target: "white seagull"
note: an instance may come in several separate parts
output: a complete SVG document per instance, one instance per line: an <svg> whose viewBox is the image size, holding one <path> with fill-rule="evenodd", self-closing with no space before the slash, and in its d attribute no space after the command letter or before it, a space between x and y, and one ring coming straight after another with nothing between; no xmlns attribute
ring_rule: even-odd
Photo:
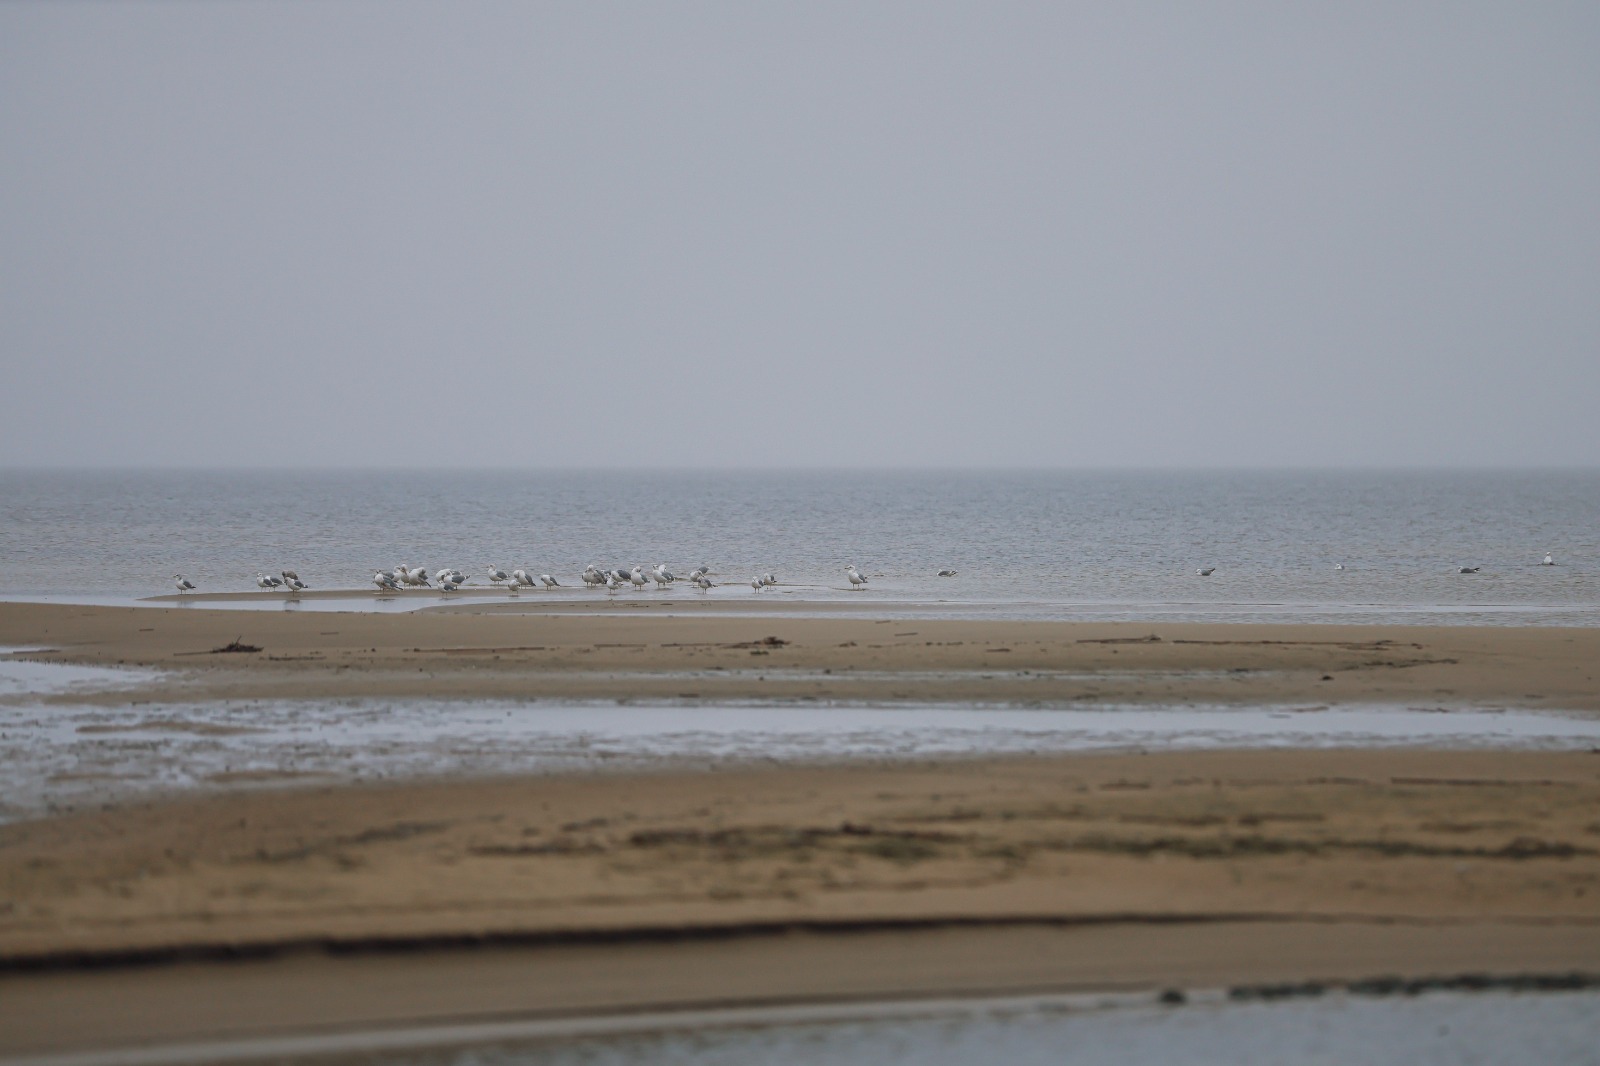
<svg viewBox="0 0 1600 1066"><path fill-rule="evenodd" d="M491 582L498 583L508 581L508 575L496 565L490 564L487 569Z"/></svg>
<svg viewBox="0 0 1600 1066"><path fill-rule="evenodd" d="M380 594L389 591L398 591L398 585L393 571L374 571L372 581L377 587Z"/></svg>
<svg viewBox="0 0 1600 1066"><path fill-rule="evenodd" d="M849 564L845 569L845 573L853 588L858 590L868 583L867 577L859 572L857 568L854 564Z"/></svg>
<svg viewBox="0 0 1600 1066"><path fill-rule="evenodd" d="M581 577L587 587L594 588L605 582L604 575L591 564L582 572Z"/></svg>
<svg viewBox="0 0 1600 1066"><path fill-rule="evenodd" d="M527 572L521 569L514 569L510 575L510 582L513 587L530 586L534 583Z"/></svg>
<svg viewBox="0 0 1600 1066"><path fill-rule="evenodd" d="M460 583L456 578L456 573L448 571L439 576L441 591L447 593L455 591L460 587Z"/></svg>
<svg viewBox="0 0 1600 1066"><path fill-rule="evenodd" d="M283 584L282 580L276 577L272 577L258 573L256 580L258 587L269 590L277 587Z"/></svg>
<svg viewBox="0 0 1600 1066"><path fill-rule="evenodd" d="M174 575L174 580L177 590L180 595L186 592L195 590L196 586L181 575Z"/></svg>
<svg viewBox="0 0 1600 1066"><path fill-rule="evenodd" d="M539 575L538 581L546 588L555 587L561 587L557 579L550 574L545 573ZM528 584L533 584L530 580Z"/></svg>
<svg viewBox="0 0 1600 1066"><path fill-rule="evenodd" d="M1211 576L1215 571L1216 567L1201 567L1203 568L1198 568L1196 572L1198 576L1207 577Z"/></svg>
<svg viewBox="0 0 1600 1066"><path fill-rule="evenodd" d="M750 581L750 584L753 589L759 592L764 590L765 584L760 576L753 576Z"/></svg>
<svg viewBox="0 0 1600 1066"><path fill-rule="evenodd" d="M642 589L651 579L644 574L642 565L636 565L632 569L629 575L629 579L636 589Z"/></svg>
<svg viewBox="0 0 1600 1066"><path fill-rule="evenodd" d="M660 563L653 569L653 576L659 588L665 588L675 581L676 577L671 572L666 569L665 563Z"/></svg>
<svg viewBox="0 0 1600 1066"><path fill-rule="evenodd" d="M292 571L283 571L283 581L290 593L297 593L310 587L303 583Z"/></svg>
<svg viewBox="0 0 1600 1066"><path fill-rule="evenodd" d="M774 574L770 572L765 572L759 579L762 585L766 587L775 587L778 583Z"/></svg>
<svg viewBox="0 0 1600 1066"><path fill-rule="evenodd" d="M1556 565L1553 557L1553 553L1547 552L1544 557L1540 565L1548 566L1552 566Z"/></svg>
<svg viewBox="0 0 1600 1066"><path fill-rule="evenodd" d="M1459 566L1457 572L1460 574L1473 574L1481 571L1481 567L1476 567Z"/></svg>

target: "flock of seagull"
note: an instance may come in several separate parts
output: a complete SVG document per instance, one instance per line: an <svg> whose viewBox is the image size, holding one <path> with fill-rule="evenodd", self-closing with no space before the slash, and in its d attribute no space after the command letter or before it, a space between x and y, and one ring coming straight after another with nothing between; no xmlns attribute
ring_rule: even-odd
<svg viewBox="0 0 1600 1066"><path fill-rule="evenodd" d="M411 568L405 563L390 570L375 570L372 580L380 595L410 588L436 588L444 592L453 592L470 581L461 571L452 567L437 570L431 576L426 568ZM591 562L579 577L586 587L594 589L604 586L612 593L629 586L641 590L653 581L658 589L667 589L680 579L661 562L647 572L641 564L628 568L602 569ZM533 575L522 569L513 569L509 573L492 564L486 567L489 581L514 593L528 587L565 587L549 573ZM258 573L255 584L263 590L283 589L291 594L309 589L295 571L285 569L276 576ZM685 579L704 592L720 584L711 580L710 568L703 565L689 572ZM843 571L853 590L860 590L868 584L868 577L851 563ZM749 585L757 591L763 591L778 584L775 574L768 572L751 577ZM197 590L196 586L182 575L174 575L175 586L180 595ZM1457 566L1458 574L1479 574L1481 566ZM1198 577L1211 577L1217 567L1207 566L1196 569ZM1553 553L1547 552L1539 565L1555 566ZM941 569L937 577L954 577L959 572L953 569ZM1346 569L1342 562L1333 567L1341 572Z"/></svg>
<svg viewBox="0 0 1600 1066"><path fill-rule="evenodd" d="M591 590L603 586L611 593L628 586L641 590L653 581L658 589L666 589L680 580L686 580L704 592L716 586L709 567L701 565L681 579L660 562L648 572L641 564L628 568L603 569L591 562L579 576L583 584ZM375 571L371 580L380 595L412 588L435 588L444 592L453 592L470 581L465 574L456 568L438 569L431 574L426 567L412 568L406 563L393 568ZM522 569L504 570L492 564L486 568L489 581L514 593L528 587L564 587L552 574L533 575ZM277 577L258 572L255 579L258 588L296 593L309 588L294 571L283 569ZM868 579L853 563L843 569L852 589L859 590L868 584ZM752 576L749 583L758 592L778 585L775 573L768 572ZM182 575L174 575L174 582L179 595L197 590L197 586ZM956 570L942 570L939 576L955 576Z"/></svg>

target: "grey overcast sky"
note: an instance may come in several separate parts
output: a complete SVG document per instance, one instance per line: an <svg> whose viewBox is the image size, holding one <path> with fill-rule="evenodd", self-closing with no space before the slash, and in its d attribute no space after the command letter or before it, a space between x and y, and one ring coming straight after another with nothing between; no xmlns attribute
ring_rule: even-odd
<svg viewBox="0 0 1600 1066"><path fill-rule="evenodd" d="M1367 466L1600 464L1600 3L1550 2L793 3L13 2L0 3L0 465L827 466Z"/></svg>

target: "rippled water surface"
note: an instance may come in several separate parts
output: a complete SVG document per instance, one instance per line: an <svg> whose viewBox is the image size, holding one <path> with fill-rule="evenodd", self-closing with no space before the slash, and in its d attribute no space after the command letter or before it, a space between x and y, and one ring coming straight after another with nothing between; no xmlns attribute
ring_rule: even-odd
<svg viewBox="0 0 1600 1066"><path fill-rule="evenodd" d="M703 704L694 701L660 704L419 700L253 701L181 704L131 702L112 707L32 703L14 695L0 701L0 821L45 811L165 792L259 784L362 781L436 775L544 773L617 769L704 768L762 762L916 759L1112 750L1194 750L1207 748L1429 746L1465 748L1568 750L1600 746L1600 721L1591 716L1524 711L1445 711L1431 708L1294 706L1239 708L1206 706L1057 708L816 705L802 702Z"/></svg>
<svg viewBox="0 0 1600 1066"><path fill-rule="evenodd" d="M1600 471L1323 473L937 472L8 472L0 473L0 595L129 598L171 592L171 575L182 572L205 591L251 590L256 572L295 568L314 588L363 588L376 567L450 565L480 575L487 564L554 573L571 584L587 562L617 567L664 562L681 572L704 562L729 583L710 594L730 599L760 596L743 584L752 573L775 571L789 593L825 601L850 596L841 568L852 561L872 577L858 601L937 601L950 612L997 612L1029 617L1230 620L1434 621L1503 624L1600 624ZM1548 550L1559 565L1537 565Z"/></svg>

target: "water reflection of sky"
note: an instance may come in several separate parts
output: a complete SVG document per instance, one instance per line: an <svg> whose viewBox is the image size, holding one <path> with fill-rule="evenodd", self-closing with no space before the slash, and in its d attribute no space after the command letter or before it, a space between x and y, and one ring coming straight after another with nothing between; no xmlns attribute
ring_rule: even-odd
<svg viewBox="0 0 1600 1066"><path fill-rule="evenodd" d="M1313 705L1239 708L1211 706L1057 708L827 705L808 701L712 704L690 700L646 704L368 699L337 701L239 701L185 704L135 703L110 707L37 703L12 697L0 704L0 817L156 792L304 780L353 781L432 775L539 773L672 767L697 768L752 762L930 758L1110 750L1194 750L1207 748L1425 746L1452 748L1574 749L1600 745L1600 718L1542 712Z"/></svg>
<svg viewBox="0 0 1600 1066"><path fill-rule="evenodd" d="M1152 993L1046 995L1020 998L799 1005L584 1018L495 1021L428 1028L328 1033L182 1049L215 1058L411 1066L740 1066L752 1063L803 1063L809 1066L957 1066L993 1062L1014 1066L1263 1066L1287 1063L1359 1063L1365 1066L1454 1066L1461 1063L1533 1062L1558 1066L1593 1063L1600 1032L1600 991L1451 991L1377 997L1334 989L1315 997L1274 1002L1235 1002L1222 993L1193 995L1187 1004L1165 1005Z"/></svg>

